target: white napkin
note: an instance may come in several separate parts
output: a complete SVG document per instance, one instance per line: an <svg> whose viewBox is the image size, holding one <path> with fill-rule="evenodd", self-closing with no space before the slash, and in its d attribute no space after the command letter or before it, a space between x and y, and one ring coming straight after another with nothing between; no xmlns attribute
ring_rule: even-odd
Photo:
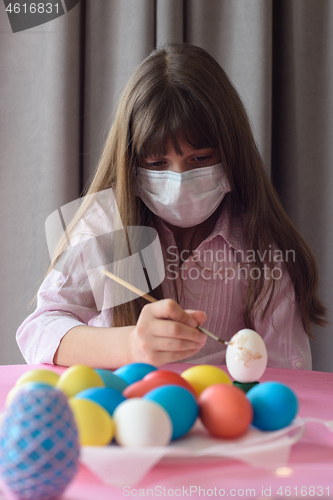
<svg viewBox="0 0 333 500"><path fill-rule="evenodd" d="M121 447L113 443L109 446L103 447L82 447L81 454L81 462L94 473L106 484L119 487L136 485L161 459L164 463L178 460L180 463L212 460L218 458L237 459L255 467L261 467L272 469L286 465L288 459L291 446L303 436L305 429L305 419L298 418L289 427L273 432L263 432L250 427L246 433L238 439L228 440L217 438L209 434L198 419L190 432L184 437L172 442L169 446L137 448Z"/></svg>

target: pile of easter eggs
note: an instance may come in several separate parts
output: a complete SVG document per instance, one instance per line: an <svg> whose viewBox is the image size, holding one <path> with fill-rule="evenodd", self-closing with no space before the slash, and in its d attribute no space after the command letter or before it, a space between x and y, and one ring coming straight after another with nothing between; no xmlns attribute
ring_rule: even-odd
<svg viewBox="0 0 333 500"><path fill-rule="evenodd" d="M44 477L49 470L58 481L47 479L46 484L53 484L53 493L60 494L76 472L80 446L105 446L114 441L117 445L129 447L165 446L187 434L199 418L209 433L220 438L232 439L243 435L251 425L263 431L277 430L289 425L297 414L298 404L296 396L290 388L278 382L257 382L265 370L267 363L267 354L264 342L254 330L245 329L238 332L231 340L226 352L226 361L229 374L237 380L233 382L227 373L218 367L210 365L193 365L180 374L144 363L132 363L115 370L94 369L84 365L75 365L67 369L60 375L54 371L43 369L31 370L22 375L8 395L6 403L7 408L0 430L0 471L4 480L25 499L49 498L41 486L44 496L39 497L34 488L29 488L29 477Z"/></svg>
<svg viewBox="0 0 333 500"><path fill-rule="evenodd" d="M180 374L144 363L132 363L115 370L94 369L83 365L75 365L65 370L61 375L49 370L33 370L24 374L9 393L6 403L10 410L13 398L18 396L22 387L32 390L42 386L59 390L66 396L77 427L80 446L106 446L114 440L120 446L142 447L147 446L164 446L188 433L198 418L210 433L221 438L235 438L244 434L251 424L261 430L276 430L289 425L297 413L298 405L296 396L290 388L277 382L265 382L260 384L256 381L263 374L267 364L267 351L262 339L254 330L245 329L238 332L231 340L227 348L226 359L228 371L236 381L232 382L228 374L220 368L210 365L194 365Z"/></svg>

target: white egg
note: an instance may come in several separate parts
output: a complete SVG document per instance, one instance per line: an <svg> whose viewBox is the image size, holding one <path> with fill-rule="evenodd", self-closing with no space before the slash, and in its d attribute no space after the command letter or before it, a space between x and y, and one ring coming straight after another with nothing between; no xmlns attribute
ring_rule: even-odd
<svg viewBox="0 0 333 500"><path fill-rule="evenodd" d="M113 418L115 423L115 440L119 445L129 447L156 446L165 446L169 444L172 436L173 429L171 420L165 409L160 405L152 401L141 398L131 398L124 401L118 405L113 414Z"/></svg>
<svg viewBox="0 0 333 500"><path fill-rule="evenodd" d="M263 374L267 365L267 350L264 342L260 335L253 330L249 329L242 329L233 336L226 350L226 365L231 376L237 381L243 383L256 382Z"/></svg>

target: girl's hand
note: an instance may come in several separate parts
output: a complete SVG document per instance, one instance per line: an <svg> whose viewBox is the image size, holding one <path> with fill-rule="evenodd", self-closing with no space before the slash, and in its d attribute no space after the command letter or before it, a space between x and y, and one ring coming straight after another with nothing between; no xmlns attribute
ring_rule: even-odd
<svg viewBox="0 0 333 500"><path fill-rule="evenodd" d="M166 363L178 361L189 357L198 352L203 346L207 340L207 336L199 331L196 326L201 325L206 319L206 315L203 311L183 310L173 299L163 299L163 300L145 305L142 309L136 325L129 336L129 346L133 362L143 362L151 364L157 367Z"/></svg>

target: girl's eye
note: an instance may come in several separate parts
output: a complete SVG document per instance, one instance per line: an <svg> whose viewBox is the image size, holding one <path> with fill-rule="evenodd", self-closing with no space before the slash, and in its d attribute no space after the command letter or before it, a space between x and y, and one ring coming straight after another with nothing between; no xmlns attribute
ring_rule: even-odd
<svg viewBox="0 0 333 500"><path fill-rule="evenodd" d="M211 158L211 155L208 155L204 156L198 156L193 159L197 161L199 162L203 162L206 161Z"/></svg>
<svg viewBox="0 0 333 500"><path fill-rule="evenodd" d="M152 168L157 168L163 166L164 162L163 160L158 160L160 161L152 162L147 162L147 167Z"/></svg>

